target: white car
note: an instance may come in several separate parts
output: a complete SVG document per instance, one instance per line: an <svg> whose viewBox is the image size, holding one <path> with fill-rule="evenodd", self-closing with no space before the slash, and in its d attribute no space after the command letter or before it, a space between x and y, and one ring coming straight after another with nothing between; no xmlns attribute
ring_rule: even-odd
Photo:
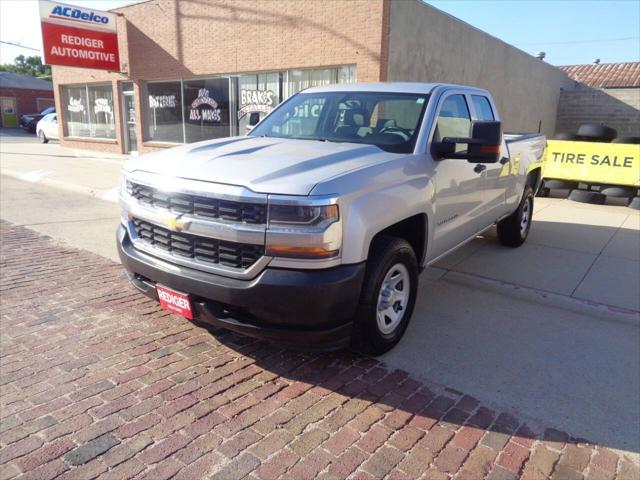
<svg viewBox="0 0 640 480"><path fill-rule="evenodd" d="M42 118L37 124L36 128L36 132L39 138L42 143L47 143L51 139L59 139L59 131L56 113L50 113Z"/></svg>

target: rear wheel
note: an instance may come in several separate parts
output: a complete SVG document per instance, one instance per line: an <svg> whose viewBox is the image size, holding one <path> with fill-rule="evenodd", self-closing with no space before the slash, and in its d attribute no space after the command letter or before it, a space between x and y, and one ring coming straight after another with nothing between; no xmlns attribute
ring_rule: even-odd
<svg viewBox="0 0 640 480"><path fill-rule="evenodd" d="M384 236L375 240L369 257L359 306L355 321L353 342L356 347L368 353L379 355L391 349L399 342L407 327L414 309L418 282L418 266L414 251L408 242L402 239Z"/></svg>
<svg viewBox="0 0 640 480"><path fill-rule="evenodd" d="M533 192L531 187L527 185L520 204L517 210L497 224L497 231L499 240L504 246L517 247L523 244L528 236L531 226L533 211Z"/></svg>
<svg viewBox="0 0 640 480"><path fill-rule="evenodd" d="M49 140L48 139L42 130L38 131L38 137L41 143L48 143Z"/></svg>

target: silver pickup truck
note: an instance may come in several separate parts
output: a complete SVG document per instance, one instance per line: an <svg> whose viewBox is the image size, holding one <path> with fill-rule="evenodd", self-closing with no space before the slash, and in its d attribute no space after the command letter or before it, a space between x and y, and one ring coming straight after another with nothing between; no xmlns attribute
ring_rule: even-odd
<svg viewBox="0 0 640 480"><path fill-rule="evenodd" d="M384 84L349 84L312 88L292 96L256 125L247 136L207 141L144 155L126 163L121 193L122 217L117 236L120 258L134 286L166 308L188 318L294 347L336 349L351 345L377 355L390 349L400 340L409 323L416 299L419 272L495 224L502 244L515 248L525 242L531 225L534 194L540 183L540 167L547 140L540 134L502 134L500 119L490 93L478 88L444 84L388 83Z"/></svg>

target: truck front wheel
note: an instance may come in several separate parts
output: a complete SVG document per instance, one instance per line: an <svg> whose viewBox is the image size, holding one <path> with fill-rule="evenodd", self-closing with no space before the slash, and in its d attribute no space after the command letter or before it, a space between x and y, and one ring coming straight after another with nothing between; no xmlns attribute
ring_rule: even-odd
<svg viewBox="0 0 640 480"><path fill-rule="evenodd" d="M357 314L356 315L353 343L358 348L374 355L379 355L391 349L398 343L407 327L414 309L417 291L418 277L418 265L414 251L408 242L400 238L381 236L374 241L367 264L364 282Z"/></svg>
<svg viewBox="0 0 640 480"><path fill-rule="evenodd" d="M527 237L530 231L533 214L533 192L531 187L527 185L520 204L517 210L509 216L498 222L497 227L498 238L503 245L513 247L517 247L523 244Z"/></svg>

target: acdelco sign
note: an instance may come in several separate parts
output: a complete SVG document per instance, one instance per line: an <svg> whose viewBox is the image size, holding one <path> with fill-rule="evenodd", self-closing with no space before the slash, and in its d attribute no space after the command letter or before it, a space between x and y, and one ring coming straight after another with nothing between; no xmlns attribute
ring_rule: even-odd
<svg viewBox="0 0 640 480"><path fill-rule="evenodd" d="M53 7L49 17L56 18L67 18L86 21L90 23L107 24L109 23L109 17L105 15L96 15L94 11L84 12L78 8L64 7L61 5L57 5Z"/></svg>
<svg viewBox="0 0 640 480"><path fill-rule="evenodd" d="M112 13L66 5L46 0L40 0L40 7L41 24L43 36L44 60L47 64L120 71L116 22L116 15Z"/></svg>

